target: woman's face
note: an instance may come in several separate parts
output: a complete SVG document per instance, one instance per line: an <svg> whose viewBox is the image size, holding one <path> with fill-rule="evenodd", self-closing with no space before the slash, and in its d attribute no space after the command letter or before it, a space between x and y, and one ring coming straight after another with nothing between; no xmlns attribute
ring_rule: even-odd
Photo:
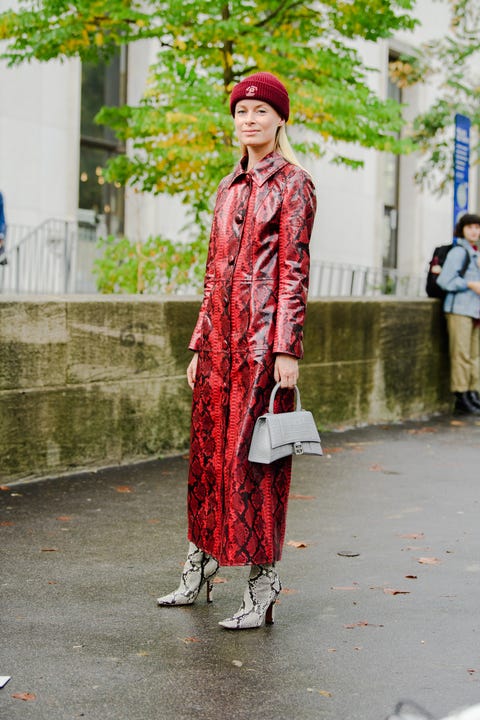
<svg viewBox="0 0 480 720"><path fill-rule="evenodd" d="M278 128L285 123L274 108L267 103L262 101L251 99L240 100L236 105L234 119L237 136L240 142L248 149L254 150L256 154L267 154L274 149L276 136Z"/></svg>
<svg viewBox="0 0 480 720"><path fill-rule="evenodd" d="M480 238L480 224L470 224L464 226L463 231L463 235L465 239L469 242L473 244L477 244L477 243Z"/></svg>

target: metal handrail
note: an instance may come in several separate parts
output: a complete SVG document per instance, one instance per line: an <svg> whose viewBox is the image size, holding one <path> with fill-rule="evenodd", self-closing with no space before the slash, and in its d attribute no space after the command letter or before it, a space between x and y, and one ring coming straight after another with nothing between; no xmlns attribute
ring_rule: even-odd
<svg viewBox="0 0 480 720"><path fill-rule="evenodd" d="M425 296L425 276L407 274L394 268L379 268L366 266L328 262L312 260L311 264L309 297L372 297L384 295L390 295L398 297L420 297Z"/></svg>
<svg viewBox="0 0 480 720"><path fill-rule="evenodd" d="M67 293L73 290L76 240L76 223L52 218L46 220L36 227L9 226L7 230L6 253L7 264L0 269L0 292L24 293Z"/></svg>

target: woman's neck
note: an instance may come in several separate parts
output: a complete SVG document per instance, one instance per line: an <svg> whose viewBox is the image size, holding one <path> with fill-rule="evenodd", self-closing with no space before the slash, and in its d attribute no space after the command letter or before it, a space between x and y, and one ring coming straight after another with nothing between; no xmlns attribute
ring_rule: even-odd
<svg viewBox="0 0 480 720"><path fill-rule="evenodd" d="M247 172L251 170L254 166L270 153L275 149L273 147L267 150L263 149L256 151L255 148L250 148L250 146L247 150Z"/></svg>

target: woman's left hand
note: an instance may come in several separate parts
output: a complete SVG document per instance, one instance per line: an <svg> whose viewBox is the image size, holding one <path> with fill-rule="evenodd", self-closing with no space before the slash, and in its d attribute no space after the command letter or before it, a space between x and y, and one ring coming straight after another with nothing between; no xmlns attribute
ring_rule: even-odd
<svg viewBox="0 0 480 720"><path fill-rule="evenodd" d="M275 357L274 374L275 382L280 382L282 388L293 388L297 383L299 375L298 359L292 356L280 354Z"/></svg>

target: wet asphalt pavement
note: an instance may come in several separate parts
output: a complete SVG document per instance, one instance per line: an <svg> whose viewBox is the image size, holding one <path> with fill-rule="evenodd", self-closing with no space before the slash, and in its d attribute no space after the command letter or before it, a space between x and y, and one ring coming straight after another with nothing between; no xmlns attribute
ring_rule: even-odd
<svg viewBox="0 0 480 720"><path fill-rule="evenodd" d="M193 607L157 608L154 598L176 588L187 547L185 508L187 461L181 457L3 488L0 493L1 583L1 640L0 675L12 676L0 693L0 720L225 720L384 720L399 699L413 699L439 718L460 706L480 703L480 420L459 421L445 416L425 422L365 428L323 435L326 456L295 459L284 559L278 566L284 589L277 604L276 625L243 632L227 632L216 623L238 609L248 570L241 568L222 568L211 606L201 597Z"/></svg>

